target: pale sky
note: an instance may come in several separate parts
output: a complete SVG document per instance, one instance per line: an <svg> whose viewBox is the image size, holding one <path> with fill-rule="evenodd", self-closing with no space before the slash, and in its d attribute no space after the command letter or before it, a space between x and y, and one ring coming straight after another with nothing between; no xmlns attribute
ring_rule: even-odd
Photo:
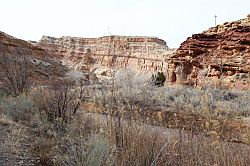
<svg viewBox="0 0 250 166"><path fill-rule="evenodd" d="M64 36L87 37L98 37L111 34L116 35L149 36L155 36L159 38L164 39L169 47L179 47L180 43L193 34L202 32L210 27L214 26L214 15L217 14L217 24L228 21L232 21L244 18L250 13L250 0L0 0L0 30L13 36L26 40L33 40L38 41L43 35L47 35L57 37Z"/></svg>

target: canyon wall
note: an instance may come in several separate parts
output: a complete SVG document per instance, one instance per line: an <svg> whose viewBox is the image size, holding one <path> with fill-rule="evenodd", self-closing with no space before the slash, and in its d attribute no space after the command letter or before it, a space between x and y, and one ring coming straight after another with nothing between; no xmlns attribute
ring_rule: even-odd
<svg viewBox="0 0 250 166"><path fill-rule="evenodd" d="M228 87L249 87L250 57L250 14L247 18L232 22L227 22L222 25L219 25L201 33L193 35L183 42L174 55L166 57L165 61L168 65L168 69L164 71L167 78L167 83L173 83L188 84L196 86L207 85L224 85Z"/></svg>
<svg viewBox="0 0 250 166"><path fill-rule="evenodd" d="M199 34L195 34L188 38L181 45L177 50L168 48L166 42L158 38L154 37L128 36L106 36L97 38L63 37L58 38L45 36L38 42L31 42L33 46L45 51L52 57L56 59L60 59L62 63L76 70L97 71L101 74L109 76L106 72L111 69L123 69L127 68L139 71L154 72L158 71L163 72L166 77L166 84L187 84L192 86L215 85L221 86L247 88L250 84L250 15L248 17L237 21L229 22L211 28Z"/></svg>
<svg viewBox="0 0 250 166"><path fill-rule="evenodd" d="M173 54L174 50L168 48L165 41L154 37L123 36L106 36L98 38L89 38L67 37L62 37L58 38L46 36L43 36L39 42L34 44L48 51L52 55L61 59L63 63L75 69L86 70L90 69L94 70L100 66L109 68L120 69L128 68L140 71L154 72L157 71L164 71L166 66L164 62L165 57L169 55Z"/></svg>

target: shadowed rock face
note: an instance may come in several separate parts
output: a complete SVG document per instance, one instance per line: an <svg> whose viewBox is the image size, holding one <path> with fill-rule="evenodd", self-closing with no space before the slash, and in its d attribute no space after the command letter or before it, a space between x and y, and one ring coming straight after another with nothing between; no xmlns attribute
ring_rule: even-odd
<svg viewBox="0 0 250 166"><path fill-rule="evenodd" d="M39 47L33 45L23 40L18 39L6 34L5 33L0 31L0 56L17 56L24 57L28 60L29 64L28 63L30 74L31 74L31 78L37 81L43 81L52 77L60 77L64 75L66 69L59 63L57 61L53 60L45 50ZM0 76L1 74L1 68L0 70Z"/></svg>
<svg viewBox="0 0 250 166"><path fill-rule="evenodd" d="M101 66L118 69L130 68L134 69L138 71L163 71L165 67L164 58L166 56L173 53L173 51L167 47L166 42L162 40L155 37L119 36L106 36L98 38L88 38L66 37L57 38L45 36L35 45L37 45L46 50L56 57L61 58L64 63L76 69L85 69L92 68L92 71L97 65Z"/></svg>
<svg viewBox="0 0 250 166"><path fill-rule="evenodd" d="M241 88L249 86L250 58L250 16L248 18L233 22L228 23L228 22L209 29L200 34L196 34L184 41L173 56L166 58L166 63L168 63L169 68L165 72L168 77L167 81L170 83L181 83L195 85L205 85L212 84L210 85L221 84L232 87L241 87Z"/></svg>

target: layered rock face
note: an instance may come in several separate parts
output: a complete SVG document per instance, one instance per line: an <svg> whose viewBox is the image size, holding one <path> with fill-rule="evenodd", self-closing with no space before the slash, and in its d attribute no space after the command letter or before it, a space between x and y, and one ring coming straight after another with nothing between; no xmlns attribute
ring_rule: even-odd
<svg viewBox="0 0 250 166"><path fill-rule="evenodd" d="M56 57L61 58L64 63L73 68L82 70L91 68L91 70L95 70L99 66L103 66L109 68L119 69L130 68L139 71L165 71L165 66L164 59L167 55L171 54L175 51L168 48L165 41L154 37L118 36L106 36L98 38L88 38L66 37L57 38L44 36L39 42L34 44L46 50L52 55Z"/></svg>
<svg viewBox="0 0 250 166"><path fill-rule="evenodd" d="M196 34L184 41L174 55L167 57L165 61L168 65L168 69L164 71L167 78L167 82L172 83L178 83L189 84L197 86L202 85L216 85L214 84L224 85L232 87L249 87L250 58L250 16L245 19L233 22L227 22L222 25L219 25L199 34Z"/></svg>
<svg viewBox="0 0 250 166"><path fill-rule="evenodd" d="M210 85L224 85L230 87L237 87L246 88L250 86L250 14L247 18L232 22L228 22L209 29L200 34L196 34L189 38L181 44L180 48L176 50L168 48L165 41L154 37L120 36L106 36L98 38L89 38L67 37L56 38L45 36L38 42L28 42L17 39L1 32L0 35L0 52L7 54L22 54L29 55L37 59L32 64L43 64L44 59L51 57L58 60L70 67L77 70L95 71L97 73L108 76L111 74L107 72L111 69L133 69L137 71L142 71L151 72L162 71L167 78L165 84L187 84L195 86ZM53 65L49 65L45 68L52 73L52 69L57 73L61 73L53 69ZM43 65L52 64L51 61Z"/></svg>
<svg viewBox="0 0 250 166"><path fill-rule="evenodd" d="M43 49L39 47L33 45L23 40L18 39L0 31L0 55L2 59L2 56L16 56L25 57L28 59L31 76L34 80L38 80L43 81L52 77L59 77L64 75L65 73L65 68L59 63L51 59L51 58L47 52ZM1 68L0 70L0 77L1 75Z"/></svg>

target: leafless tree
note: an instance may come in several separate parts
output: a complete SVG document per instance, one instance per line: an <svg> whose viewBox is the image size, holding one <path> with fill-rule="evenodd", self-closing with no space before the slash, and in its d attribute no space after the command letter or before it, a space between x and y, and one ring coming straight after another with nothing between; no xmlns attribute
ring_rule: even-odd
<svg viewBox="0 0 250 166"><path fill-rule="evenodd" d="M17 96L25 91L28 87L28 79L30 75L29 70L29 63L27 57L24 55L17 55L3 54L3 52L0 56L0 76L1 90L8 94L9 95Z"/></svg>
<svg viewBox="0 0 250 166"><path fill-rule="evenodd" d="M54 80L48 87L44 88L39 91L34 95L33 94L33 99L39 110L45 111L48 116L49 121L53 121L58 118L63 118L61 119L65 122L69 122L72 116L76 114L78 109L79 109L81 104L85 99L86 98L84 85L80 80L80 84L76 84L74 81L68 80Z"/></svg>

